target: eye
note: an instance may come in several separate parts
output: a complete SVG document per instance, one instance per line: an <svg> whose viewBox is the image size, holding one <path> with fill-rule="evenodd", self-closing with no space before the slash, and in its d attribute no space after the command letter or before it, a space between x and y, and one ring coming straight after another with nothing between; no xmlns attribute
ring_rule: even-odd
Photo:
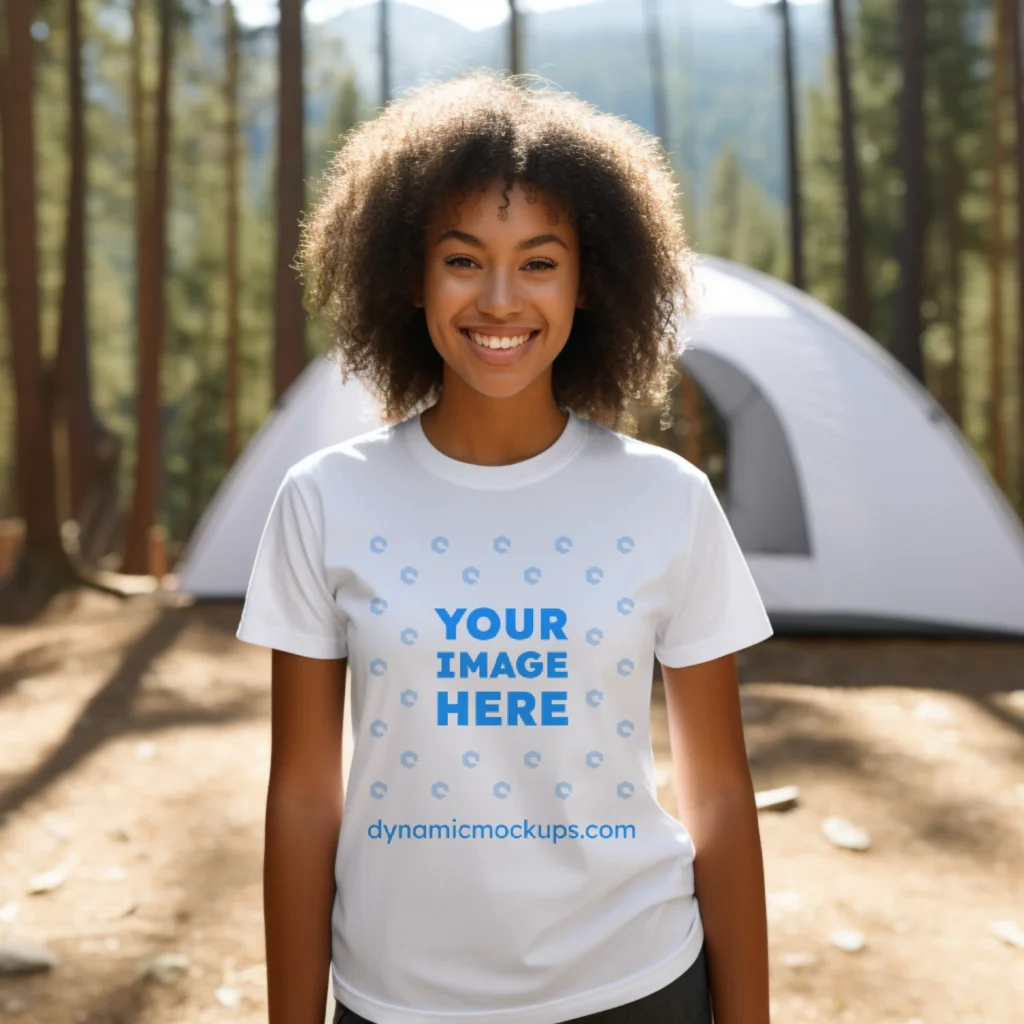
<svg viewBox="0 0 1024 1024"><path fill-rule="evenodd" d="M533 258L525 266L529 269L540 269L538 270L553 269L557 265L554 261L544 258Z"/></svg>
<svg viewBox="0 0 1024 1024"><path fill-rule="evenodd" d="M462 268L471 267L474 265L474 261L469 257L460 255L456 255L445 258L444 263L448 266Z"/></svg>

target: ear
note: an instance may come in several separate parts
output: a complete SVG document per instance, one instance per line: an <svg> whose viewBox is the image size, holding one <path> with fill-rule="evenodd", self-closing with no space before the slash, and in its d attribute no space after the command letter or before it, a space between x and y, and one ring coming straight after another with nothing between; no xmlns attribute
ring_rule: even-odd
<svg viewBox="0 0 1024 1024"><path fill-rule="evenodd" d="M417 280L413 287L413 305L416 307L424 307L423 294L423 288L421 280Z"/></svg>
<svg viewBox="0 0 1024 1024"><path fill-rule="evenodd" d="M586 295L585 291L581 286L576 299L576 309L586 309Z"/></svg>

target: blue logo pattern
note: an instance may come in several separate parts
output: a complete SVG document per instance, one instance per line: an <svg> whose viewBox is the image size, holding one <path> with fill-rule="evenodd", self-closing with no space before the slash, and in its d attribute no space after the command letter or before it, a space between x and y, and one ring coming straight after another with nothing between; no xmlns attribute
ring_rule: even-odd
<svg viewBox="0 0 1024 1024"><path fill-rule="evenodd" d="M541 581L544 572L537 566L530 566L522 572L525 582L534 586ZM399 759L403 768L412 769L418 765L419 756L415 750L404 750ZM589 566L585 572L585 579L592 585L600 584L604 578L604 570L598 566ZM604 695L600 689L591 689L584 694L587 705L596 709L603 703ZM465 768L474 769L480 764L481 755L476 751L467 749L461 757ZM604 637L604 631L596 626L586 630L585 639L590 646L599 646ZM524 765L532 770L540 767L542 756L540 751L530 750L523 755ZM451 793L448 783L438 780L431 785L431 795L439 801ZM600 750L591 750L585 754L586 765L593 769L603 766L604 756ZM567 800L573 793L573 784L563 780L555 784L554 793L561 800ZM480 569L474 566L467 566L462 571L462 580L472 586L480 581ZM573 548L572 538L563 535L555 538L554 547L559 554L568 554ZM616 733L623 738L633 737L635 730L635 723L624 719L616 724ZM450 546L449 538L437 535L429 544L436 554L446 554ZM635 610L635 602L630 597L621 597L616 604L617 613L628 616ZM618 798L629 799L636 793L633 783L623 780L615 787ZM511 549L512 540L501 534L492 541L496 554L505 554ZM629 554L634 551L635 543L632 537L624 535L615 540L619 553ZM369 785L370 795L375 799L381 799L388 793L388 785L379 779ZM411 708L418 703L418 692L407 688L398 696L402 705ZM504 800L511 794L511 784L500 780L491 787L495 797ZM409 586L418 580L418 569L407 565L400 572L400 580ZM370 734L379 739L388 732L387 722L377 718L369 726ZM615 667L621 676L630 676L636 667L630 658L621 658ZM370 550L377 554L385 552L388 546L387 538L377 535L370 539ZM376 657L369 665L370 674L381 677L387 671L387 661ZM387 610L388 603L383 597L374 597L369 604L372 613L379 616ZM403 645L412 646L418 639L418 631L410 627L401 631L400 638Z"/></svg>

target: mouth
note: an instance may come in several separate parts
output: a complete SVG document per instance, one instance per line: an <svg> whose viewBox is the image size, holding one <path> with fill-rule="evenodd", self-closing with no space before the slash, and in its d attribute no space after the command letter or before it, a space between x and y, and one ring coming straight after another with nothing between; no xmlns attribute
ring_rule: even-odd
<svg viewBox="0 0 1024 1024"><path fill-rule="evenodd" d="M462 335L476 348L492 351L515 349L528 345L540 333L539 329L531 329L518 330L513 334L509 329L480 331L469 328L459 328Z"/></svg>

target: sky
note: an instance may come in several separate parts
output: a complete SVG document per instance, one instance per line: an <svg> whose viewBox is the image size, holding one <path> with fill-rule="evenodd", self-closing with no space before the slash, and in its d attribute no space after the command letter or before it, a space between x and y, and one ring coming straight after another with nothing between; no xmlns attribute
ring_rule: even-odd
<svg viewBox="0 0 1024 1024"><path fill-rule="evenodd" d="M508 17L508 0L401 0L401 2L421 7L446 16L472 30L480 30L500 23ZM251 26L277 23L278 0L234 0L239 20ZM320 23L347 9L364 5L371 0L305 0L305 10L307 22ZM594 2L594 0L523 0L522 5L524 12L551 10Z"/></svg>

